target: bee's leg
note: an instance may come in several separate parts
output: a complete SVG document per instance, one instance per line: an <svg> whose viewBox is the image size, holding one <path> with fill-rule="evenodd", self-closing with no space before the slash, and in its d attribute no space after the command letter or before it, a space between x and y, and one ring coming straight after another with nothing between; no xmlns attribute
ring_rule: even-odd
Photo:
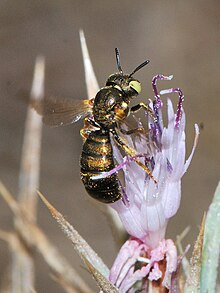
<svg viewBox="0 0 220 293"><path fill-rule="evenodd" d="M144 133L147 131L142 127L138 127L133 129L127 130L123 129L120 125L119 128L119 129L122 134L126 135L130 135L134 133Z"/></svg>
<svg viewBox="0 0 220 293"><path fill-rule="evenodd" d="M149 176L157 185L157 182L155 178L153 176L151 171L148 167L138 160L135 157L138 156L137 152L134 149L127 145L127 142L123 138L119 136L115 129L112 129L110 130L114 138L117 143L125 152L127 154L131 157L134 157L134 159L134 160Z"/></svg>
<svg viewBox="0 0 220 293"><path fill-rule="evenodd" d="M84 121L84 127L80 130L80 134L84 141L88 138L90 132L89 127L90 129L90 124L88 122L88 118L85 118Z"/></svg>
<svg viewBox="0 0 220 293"><path fill-rule="evenodd" d="M130 111L132 112L136 112L140 110L142 108L143 108L147 111L154 121L155 122L157 122L157 118L154 112L149 106L142 102L138 104L132 107L131 107Z"/></svg>
<svg viewBox="0 0 220 293"><path fill-rule="evenodd" d="M122 169L124 166L129 164L130 162L135 161L138 159L136 158L145 157L146 157L146 154L139 154L137 155L132 157L128 156L124 157L122 162L109 171L105 172L103 172L99 175L92 176L91 179L96 180L104 178L110 176L115 173Z"/></svg>
<svg viewBox="0 0 220 293"><path fill-rule="evenodd" d="M86 139L87 139L91 131L90 132L89 128L84 128L84 127L80 130L80 134L84 142Z"/></svg>
<svg viewBox="0 0 220 293"><path fill-rule="evenodd" d="M84 127L80 130L80 134L84 141L88 138L89 134L94 130L94 127L99 128L100 128L99 124L95 122L95 121L90 118L88 118L88 117L84 119Z"/></svg>
<svg viewBox="0 0 220 293"><path fill-rule="evenodd" d="M100 130L100 125L94 120L90 118L87 118L87 122L94 127L99 128Z"/></svg>

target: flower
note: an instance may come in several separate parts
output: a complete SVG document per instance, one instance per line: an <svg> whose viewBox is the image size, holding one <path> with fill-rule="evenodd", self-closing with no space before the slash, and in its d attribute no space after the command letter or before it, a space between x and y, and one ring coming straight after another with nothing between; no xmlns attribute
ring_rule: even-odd
<svg viewBox="0 0 220 293"><path fill-rule="evenodd" d="M175 246L172 240L165 240L165 235L168 219L175 215L179 207L181 198L181 179L188 168L197 144L199 132L198 126L194 125L196 134L192 151L185 163L185 154L186 150L185 141L185 113L183 109L183 92L178 88L172 88L158 93L157 86L157 80L170 80L173 76L156 75L152 81L153 89L155 96L153 101L150 101L150 106L153 110L157 120L153 120L151 115L147 115L147 121L149 129L147 141L143 136L138 136L133 139L130 137L126 136L129 145L136 149L138 153L143 155L140 159L151 171L153 176L156 180L157 184L148 176L144 170L129 158L123 158L117 147L114 148L115 159L120 163L117 169L122 168L124 173L125 183L123 199L112 204L111 207L116 210L128 234L132 236L122 247L111 270L110 277L110 281L119 286L120 292L125 292L138 281L146 277L150 280L159 280L162 276L163 282L163 286L170 288L171 282L171 276L177 267L177 254ZM161 95L177 92L179 96L179 100L176 113L175 114L171 100L167 98L167 127L164 126L162 110L163 106ZM141 269L135 269L135 264L141 259ZM164 274L160 269L161 262L164 262L165 268ZM142 266L145 261L146 265Z"/></svg>
<svg viewBox="0 0 220 293"><path fill-rule="evenodd" d="M124 172L125 182L125 192L129 202L127 206L122 199L111 205L118 213L124 226L129 234L141 240L151 248L155 248L164 237L168 219L176 213L180 205L181 193L181 179L188 167L192 158L196 145L198 137L198 127L196 124L196 135L194 145L191 153L185 164L185 114L182 107L183 99L183 95L180 89L171 89L161 92L162 94L174 92L179 92L179 99L177 111L174 113L173 105L170 99L167 100L168 127L164 127L162 113L163 103L157 89L156 84L157 80L168 80L172 78L161 75L154 77L152 82L155 95L155 101L150 101L150 105L153 109L158 121L154 122L151 116L147 116L149 128L148 140L142 136L137 136L133 141L130 137L126 136L129 145L136 149L138 153L147 156L142 160L151 170L153 176L157 181L156 185L140 166L128 159L129 163L123 164L122 168ZM114 147L114 153L117 161L122 162L123 158L117 147Z"/></svg>

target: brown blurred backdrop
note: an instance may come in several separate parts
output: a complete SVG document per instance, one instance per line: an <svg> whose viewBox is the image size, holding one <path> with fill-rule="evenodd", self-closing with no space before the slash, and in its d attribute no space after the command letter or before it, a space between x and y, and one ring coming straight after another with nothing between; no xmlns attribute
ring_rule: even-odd
<svg viewBox="0 0 220 293"><path fill-rule="evenodd" d="M178 214L170 221L167 237L174 237L190 224L192 228L184 243L193 243L198 232L198 226L205 210L207 210L219 178L220 162L219 148L220 144L219 94L220 88L219 74L220 62L220 1L148 1L115 0L107 1L96 0L90 1L76 0L56 1L52 0L38 1L12 1L0 0L0 127L1 131L0 144L0 177L9 189L16 195L18 184L18 175L26 112L26 107L17 97L18 91L30 89L35 58L39 53L46 56L46 93L75 98L86 98L86 91L78 30L83 27L99 84L103 86L108 75L116 70L114 51L115 46L120 47L122 67L129 72L147 58L151 60L150 65L139 72L136 77L143 83L142 98L151 97L151 77L157 73L174 74L174 81L161 83L161 89L173 86L182 88L185 94L184 106L187 113L187 153L191 151L194 135L194 123L201 123L205 126L201 131L198 147L190 167L182 182L182 201ZM67 218L99 254L110 267L117 252L109 226L105 217L89 199L80 181L79 172L79 159L82 143L79 133L82 122L75 125L51 129L44 126L41 167L41 190L49 199ZM62 233L49 215L44 206L39 203L39 223L50 238L84 277L95 288L93 281L88 274L80 267L81 263L74 251L69 241L65 240ZM36 254L37 268L37 283L36 287L38 292L63 292L63 290L51 280L46 266L40 257ZM8 229L12 227L12 214L0 198L0 228ZM0 242L0 274L1 276L9 259L8 250L5 242ZM175 94L172 99L176 99Z"/></svg>

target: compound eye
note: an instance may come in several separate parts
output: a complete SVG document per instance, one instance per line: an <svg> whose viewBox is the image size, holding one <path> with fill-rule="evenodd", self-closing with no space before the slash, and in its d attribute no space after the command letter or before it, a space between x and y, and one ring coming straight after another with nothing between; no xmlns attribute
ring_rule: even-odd
<svg viewBox="0 0 220 293"><path fill-rule="evenodd" d="M140 82L134 80L129 83L129 87L136 91L138 94L141 92L141 86Z"/></svg>

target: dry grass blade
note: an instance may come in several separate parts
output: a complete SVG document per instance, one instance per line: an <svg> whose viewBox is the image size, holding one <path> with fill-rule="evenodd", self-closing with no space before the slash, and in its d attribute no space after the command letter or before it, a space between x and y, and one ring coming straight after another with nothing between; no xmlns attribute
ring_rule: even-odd
<svg viewBox="0 0 220 293"><path fill-rule="evenodd" d="M103 262L101 259L95 252L79 234L65 219L62 214L57 211L47 200L39 191L38 193L42 200L49 210L51 214L56 220L61 227L63 231L66 235L72 242L76 251L83 260L87 259L88 262L92 263L95 268L103 275L107 278L109 274L109 271L107 267Z"/></svg>
<svg viewBox="0 0 220 293"><path fill-rule="evenodd" d="M64 289L68 288L72 288L73 293L74 289L80 293L92 293L93 291L89 288L78 274L65 259L61 255L54 245L49 241L44 233L33 222L28 219L20 206L19 206L10 193L4 186L0 181L0 193L8 204L15 216L19 217L23 230L19 230L19 238L24 242L27 247L35 247L42 256L50 268L54 276L58 279L62 280L62 283L65 284ZM12 234L2 231L1 230L0 237L6 241L10 241L10 235ZM70 290L66 292L71 292Z"/></svg>
<svg viewBox="0 0 220 293"><path fill-rule="evenodd" d="M6 188L2 182L0 180L0 194L8 205L9 207L12 211L15 216L19 216L20 214L20 208L16 201L11 194Z"/></svg>
<svg viewBox="0 0 220 293"><path fill-rule="evenodd" d="M35 292L32 287L34 274L30 271L26 272L26 276L27 276L29 272L29 278L25 281L27 282L22 282L23 276L22 277L23 270L13 270L17 266L12 264L12 265L5 268L3 275L1 277L1 287L0 292L2 293L17 292L15 293ZM0 238L4 238L3 239L8 242L10 249L11 255L13 260L19 261L19 257L21 257L23 262L23 259L28 255L27 252L27 247L24 246L21 240L17 236L17 235L13 233L9 233L1 231L0 234ZM14 257L14 254L16 254L16 257Z"/></svg>
<svg viewBox="0 0 220 293"><path fill-rule="evenodd" d="M83 30L80 30L79 35L80 33L80 38L81 46L83 57L84 67L86 84L87 90L87 94L89 99L94 98L97 93L99 90L99 86L94 72L91 60L89 54L85 38Z"/></svg>
<svg viewBox="0 0 220 293"><path fill-rule="evenodd" d="M20 206L24 206L26 216L32 221L36 221L36 190L39 185L39 178L40 158L42 125L41 118L34 110L29 107L28 108L25 127L25 131L22 151L21 164L19 176L19 190L18 199ZM12 250L12 264L11 268L12 280L11 284L12 290L16 290L16 292L29 293L30 289L34 287L34 281L35 277L34 268L34 262L31 249L27 249L26 245L19 237L15 237L17 245ZM35 99L39 99L43 98L44 90L44 60L42 57L38 57L35 64L34 76L32 86L31 96ZM22 226L24 222L16 215L14 221L16 230L19 234L26 227Z"/></svg>
<svg viewBox="0 0 220 293"><path fill-rule="evenodd" d="M81 292L71 286L65 282L61 276L56 276L52 275L52 279L56 282L63 288L64 288L67 293L78 293Z"/></svg>
<svg viewBox="0 0 220 293"><path fill-rule="evenodd" d="M191 259L190 260L190 269L189 274L187 278L184 290L185 293L188 292L199 292L200 288L200 280L201 264L201 260L203 243L204 237L205 219L205 215L204 215L200 228L199 234L195 243Z"/></svg>
<svg viewBox="0 0 220 293"><path fill-rule="evenodd" d="M6 242L10 244L11 243L13 238L13 234L12 232L8 232L3 230L0 230L0 239L5 241Z"/></svg>
<svg viewBox="0 0 220 293"><path fill-rule="evenodd" d="M28 271L24 272L25 267L21 266L25 261L29 262L30 253L28 248L16 234L11 232L0 231L0 238L8 243L11 251L12 263L9 270L7 268L7 276L6 283L3 282L3 287L1 288L1 292L16 292L29 293L33 286L34 280L34 273L30 270L32 266L28 266ZM23 278L24 274L26 278L25 282Z"/></svg>
<svg viewBox="0 0 220 293"><path fill-rule="evenodd" d="M18 199L21 204L26 207L27 216L32 220L36 221L36 191L39 187L39 178L40 160L41 144L42 124L41 117L30 107L28 107L25 127L25 131L22 151L21 164L19 176L19 194ZM36 61L32 86L31 95L31 99L39 100L43 98L44 92L44 71L45 65L43 57L38 57Z"/></svg>
<svg viewBox="0 0 220 293"><path fill-rule="evenodd" d="M34 262L33 260L31 251L29 249L17 235L15 234L13 238L14 238L11 244L11 255L12 259L11 272L11 292L14 292L29 293L34 286L35 279L34 266Z"/></svg>
<svg viewBox="0 0 220 293"><path fill-rule="evenodd" d="M182 243L182 241L186 236L189 232L190 228L189 226L185 228L183 232L179 235L177 235L176 240L176 244L181 255L183 256L181 262L183 270L183 272L186 279L189 274L190 266L188 259L185 257L185 253L182 247L181 241ZM188 247L187 252L188 250L191 247Z"/></svg>
<svg viewBox="0 0 220 293"><path fill-rule="evenodd" d="M102 291L102 292L107 293L119 293L118 289L111 283L110 283L108 279L99 272L88 260L84 258L84 262L85 262L89 270L93 276L95 280L96 280L98 285Z"/></svg>

